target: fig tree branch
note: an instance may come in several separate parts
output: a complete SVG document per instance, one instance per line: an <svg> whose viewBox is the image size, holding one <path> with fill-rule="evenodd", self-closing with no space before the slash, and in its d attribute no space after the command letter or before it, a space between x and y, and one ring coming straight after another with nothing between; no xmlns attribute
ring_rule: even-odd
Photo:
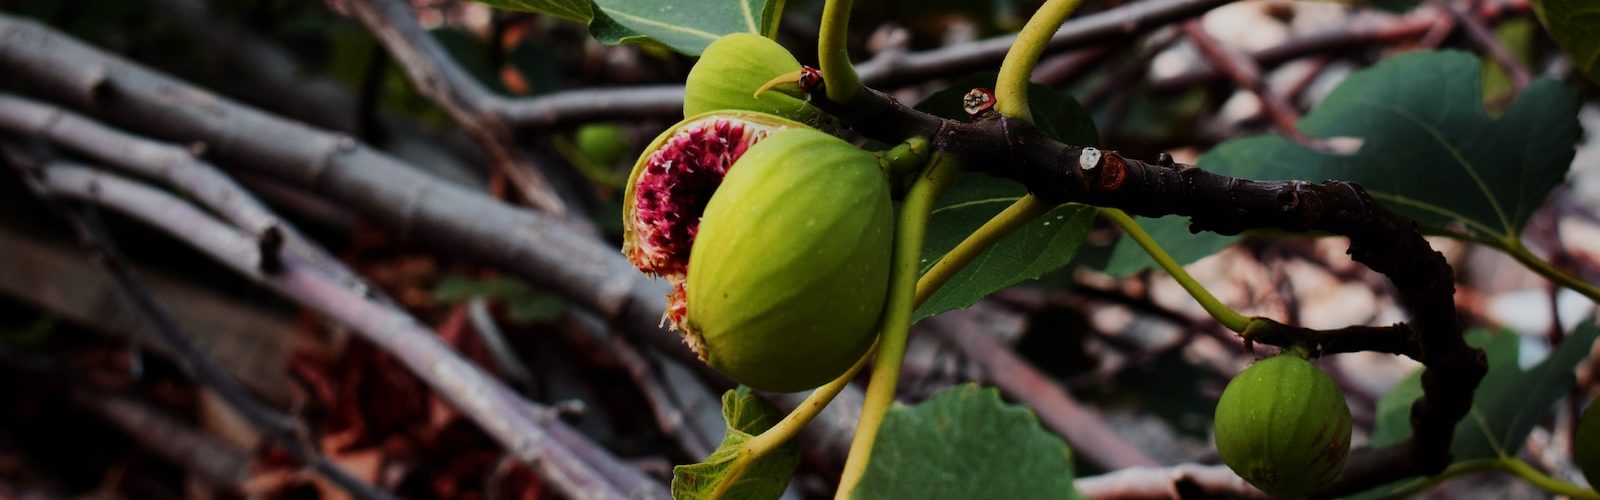
<svg viewBox="0 0 1600 500"><path fill-rule="evenodd" d="M875 90L847 104L835 103L814 92L812 102L838 115L868 137L891 142L914 136L928 137L937 149L966 158L977 172L1020 181L1032 194L1051 200L1122 209L1132 214L1149 217L1177 215L1191 218L1191 230L1233 235L1253 228L1275 228L1295 232L1326 232L1350 237L1352 259L1386 276L1395 285L1400 303L1411 313L1410 321L1386 327L1350 327L1343 333L1370 332L1362 340L1376 342L1359 348L1412 356L1429 368L1423 378L1424 396L1412 407L1413 434L1408 442L1358 458L1379 462L1354 465L1328 491L1355 491L1412 474L1435 474L1451 462L1449 446L1455 425L1470 407L1474 389L1486 370L1482 352L1467 345L1455 313L1453 272L1443 256L1431 248L1412 221L1391 213L1356 184L1348 182L1253 181L1214 174L1188 164L1148 163L1109 152L1089 168L1080 165L1081 148L1059 143L1028 123L1001 117L972 123L942 119L912 109ZM1293 329L1271 322L1260 325L1282 336L1265 336L1260 341L1299 340ZM1337 341L1348 346L1358 339L1341 336Z"/></svg>

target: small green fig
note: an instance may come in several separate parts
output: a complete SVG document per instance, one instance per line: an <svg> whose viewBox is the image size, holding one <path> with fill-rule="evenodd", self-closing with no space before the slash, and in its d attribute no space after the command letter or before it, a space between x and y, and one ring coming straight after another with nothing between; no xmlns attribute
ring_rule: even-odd
<svg viewBox="0 0 1600 500"><path fill-rule="evenodd" d="M626 132L619 125L607 123L595 123L582 126L575 132L573 141L583 156L598 165L608 167L614 166L621 157L628 145Z"/></svg>
<svg viewBox="0 0 1600 500"><path fill-rule="evenodd" d="M1302 498L1332 481L1342 470L1349 452L1352 424L1350 413L1342 392L1323 371L1298 355L1286 353L1256 363L1239 374L1228 384L1217 405L1214 426L1217 449L1226 465L1248 482L1270 495L1282 498Z"/></svg>
<svg viewBox="0 0 1600 500"><path fill-rule="evenodd" d="M760 390L791 392L818 386L846 371L869 348L886 296L893 224L888 181L874 156L840 139L783 118L748 112L716 112L692 118L667 131L645 152L629 180L624 207L624 252L637 267L672 283L666 317L700 358L734 380Z"/></svg>
<svg viewBox="0 0 1600 500"><path fill-rule="evenodd" d="M803 67L790 53L775 41L753 33L733 33L721 37L710 44L690 71L685 83L684 116L693 116L717 110L743 110L767 113L813 125L821 125L827 121L827 115L801 98L778 90L764 91L757 97L756 92L775 77L800 72Z"/></svg>
<svg viewBox="0 0 1600 500"><path fill-rule="evenodd" d="M1592 488L1600 492L1600 397L1590 403L1578 426L1576 437L1574 444L1575 448L1574 453L1576 461Z"/></svg>

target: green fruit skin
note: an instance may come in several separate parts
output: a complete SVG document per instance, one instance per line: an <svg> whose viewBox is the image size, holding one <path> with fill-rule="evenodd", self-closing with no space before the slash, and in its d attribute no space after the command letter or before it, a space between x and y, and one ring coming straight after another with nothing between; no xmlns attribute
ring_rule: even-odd
<svg viewBox="0 0 1600 500"><path fill-rule="evenodd" d="M1575 459L1592 489L1600 491L1600 397L1590 403L1579 424L1575 442Z"/></svg>
<svg viewBox="0 0 1600 500"><path fill-rule="evenodd" d="M1304 497L1333 480L1342 470L1349 452L1352 424L1350 413L1342 393L1333 381L1315 365L1293 354L1283 354L1256 363L1229 382L1218 403L1214 425L1217 448L1224 462L1236 473L1267 494L1281 498Z"/></svg>
<svg viewBox="0 0 1600 500"><path fill-rule="evenodd" d="M732 167L708 203L688 263L686 328L703 339L706 363L742 384L765 391L792 392L819 386L845 372L870 346L886 296L893 224L888 181L871 155L827 134L804 128L780 131L752 147Z"/></svg>
<svg viewBox="0 0 1600 500"><path fill-rule="evenodd" d="M718 110L746 110L771 114L812 125L820 125L826 121L825 114L803 100L776 90L765 92L758 98L753 93L773 78L800 70L802 66L787 50L773 40L751 33L735 33L721 37L708 46L690 72L685 83L684 116L692 116Z"/></svg>
<svg viewBox="0 0 1600 500"><path fill-rule="evenodd" d="M581 127L575 133L574 142L578 149L589 159L597 164L604 166L610 166L616 164L628 147L626 134L620 126L613 124L589 124Z"/></svg>

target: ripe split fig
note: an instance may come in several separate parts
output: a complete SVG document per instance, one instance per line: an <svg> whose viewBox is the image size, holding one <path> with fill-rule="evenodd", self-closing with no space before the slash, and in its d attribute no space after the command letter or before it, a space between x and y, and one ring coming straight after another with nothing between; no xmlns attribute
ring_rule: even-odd
<svg viewBox="0 0 1600 500"><path fill-rule="evenodd" d="M777 90L769 90L756 95L757 90L776 77L795 73L797 80L804 75L801 64L785 49L775 41L753 33L735 33L723 36L709 45L691 70L685 82L684 115L691 116L718 110L741 110L762 112L814 125L823 124L827 119L825 114L802 98Z"/></svg>
<svg viewBox="0 0 1600 500"><path fill-rule="evenodd" d="M1576 462L1593 489L1600 491L1600 397L1590 403L1579 424L1575 441L1574 440Z"/></svg>
<svg viewBox="0 0 1600 500"><path fill-rule="evenodd" d="M701 359L736 381L760 390L791 392L818 386L846 371L869 348L886 295L893 223L888 180L873 156L840 139L785 119L749 112L716 112L685 121L667 132L644 154L630 179L625 204L625 252L639 269L672 282L667 317Z"/></svg>
<svg viewBox="0 0 1600 500"><path fill-rule="evenodd" d="M1225 389L1216 408L1214 425L1217 449L1223 460L1233 471L1267 494L1282 498L1302 498L1332 481L1342 470L1349 452L1352 425L1350 413L1342 392L1324 372L1298 355L1286 353L1256 363L1236 376Z"/></svg>

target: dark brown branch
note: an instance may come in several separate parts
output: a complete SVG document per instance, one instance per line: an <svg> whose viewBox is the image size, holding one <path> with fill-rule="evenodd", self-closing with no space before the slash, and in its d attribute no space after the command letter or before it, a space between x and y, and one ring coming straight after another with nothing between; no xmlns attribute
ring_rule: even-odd
<svg viewBox="0 0 1600 500"><path fill-rule="evenodd" d="M1022 182L1032 193L1047 199L1118 208L1143 217L1178 215L1191 218L1191 230L1233 234L1256 228L1276 228L1294 232L1324 232L1348 236L1352 259L1390 278L1412 321L1388 327L1428 369L1423 377L1424 395L1412 408L1413 437L1403 447L1407 459L1370 470L1367 476L1349 475L1331 487L1330 492L1347 492L1352 485L1441 471L1450 461L1449 447L1455 425L1470 407L1474 389L1486 370L1482 352L1465 344L1455 310L1453 272L1443 256L1429 246L1412 221L1389 211L1353 182L1253 181L1214 174L1190 165L1147 163L1109 152L1088 170L1078 164L1082 149L1057 142L1028 123L1001 118L972 123L945 120L910 109L888 95L868 91L847 105L829 102L824 95L812 95L812 102L845 118L867 137L894 143L910 136L927 136L935 147L965 159L979 172Z"/></svg>
<svg viewBox="0 0 1600 500"><path fill-rule="evenodd" d="M253 240L173 197L116 176L81 167L57 165L41 171L38 181L49 194L106 206L163 230L247 277L308 308L343 323L394 356L515 455L532 465L542 478L573 498L666 497L658 484L606 453L559 421L548 417L549 410L530 403L443 344L432 332L405 313L373 301L289 258L280 272L272 275L261 274L255 266L258 248Z"/></svg>

